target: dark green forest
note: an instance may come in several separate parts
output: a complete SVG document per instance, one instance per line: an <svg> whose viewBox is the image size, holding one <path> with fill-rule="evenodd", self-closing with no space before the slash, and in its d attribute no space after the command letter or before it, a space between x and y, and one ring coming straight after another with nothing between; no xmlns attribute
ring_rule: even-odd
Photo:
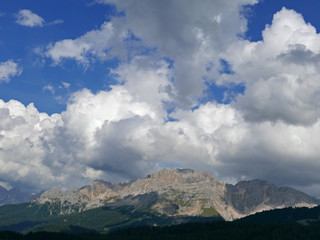
<svg viewBox="0 0 320 240"><path fill-rule="evenodd" d="M231 222L226 222L221 220L209 221L209 218L185 219L180 219L194 222L173 225L172 219L167 219L147 213L138 212L134 213L129 209L117 209L117 211L106 208L92 211L88 211L85 215L79 214L68 216L55 216L50 220L44 218L40 221L41 215L46 216L46 208L39 208L37 214L33 215L32 221L38 219L39 224L34 230L28 231L14 232L20 230L8 231L3 230L11 230L4 227L0 233L0 240L35 240L40 239L51 240L93 240L142 239L140 240L149 239L155 240L160 239L181 239L185 240L192 239L203 240L207 239L222 240L240 240L244 239L249 240L267 240L271 239L278 240L286 239L295 240L320 240L320 207L310 208L290 208L267 211L253 215ZM11 225L12 229L24 229L32 227L35 222L21 221L21 217L17 219L17 213L13 215ZM1 209L3 213L10 210L8 206ZM0 218L0 222L6 222L5 218ZM156 222L162 224L162 226L154 226ZM21 212L26 211L21 204ZM44 226L45 231L39 227ZM16 220L20 223L14 224ZM31 212L32 208L27 210ZM64 220L64 224L60 223Z"/></svg>
<svg viewBox="0 0 320 240"><path fill-rule="evenodd" d="M160 215L149 210L150 209L134 210L133 207L127 206L115 208L104 207L88 210L83 212L64 215L60 215L58 210L55 212L48 208L48 204L41 205L25 203L25 204L8 205L0 206L0 231L8 230L12 231L25 233L33 231L34 232L42 231L53 232L71 232L75 233L80 232L92 232L107 233L111 231L127 227L148 225L151 226L163 226L189 222L196 222L218 220L222 220L220 216L210 217L169 217L165 215Z"/></svg>
<svg viewBox="0 0 320 240"><path fill-rule="evenodd" d="M310 208L305 207L299 208L293 208L291 207L282 209L278 209L267 211L265 211L251 215L237 221L247 222L267 224L291 224L312 225L316 225L320 226L320 206L316 206L318 207Z"/></svg>
<svg viewBox="0 0 320 240"><path fill-rule="evenodd" d="M196 223L191 223L162 227L154 227L144 226L119 230L114 231L108 234L86 233L65 233L43 232L32 232L24 234L6 231L0 232L0 240L35 240L39 239L54 240L131 240L137 239L146 240L155 240L160 239L173 240L192 240L190 239L201 240L209 239L218 240L267 240L271 239L278 240L316 240L320 239L320 227L315 225L309 226L304 226L295 224L291 225L273 224L265 224L241 222L232 222L214 221L216 222Z"/></svg>

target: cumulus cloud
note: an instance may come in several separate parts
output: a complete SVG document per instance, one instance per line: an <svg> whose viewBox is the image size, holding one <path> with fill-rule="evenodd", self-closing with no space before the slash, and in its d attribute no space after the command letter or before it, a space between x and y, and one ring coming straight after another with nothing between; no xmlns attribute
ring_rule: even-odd
<svg viewBox="0 0 320 240"><path fill-rule="evenodd" d="M69 103L66 111L61 114L48 115L44 113L39 113L32 104L25 107L19 102L12 100L7 103L0 101L0 116L1 120L0 129L0 169L1 181L8 181L14 185L20 184L26 187L44 188L53 187L71 187L76 182L82 184L95 177L103 177L109 180L127 180L139 176L152 167L153 163L143 163L143 156L126 142L130 133L143 123L156 120L156 113L151 105L137 100L123 88L119 86L108 92L102 91L94 95L88 90L83 90L74 94ZM111 179L109 174L113 174Z"/></svg>
<svg viewBox="0 0 320 240"><path fill-rule="evenodd" d="M85 89L73 94L68 103L66 112L49 116L44 113L39 113L32 104L25 106L18 101L0 102L0 115L1 119L0 130L0 169L1 181L6 181L14 186L21 185L26 188L74 187L75 183L79 186L88 182L88 179L103 178L112 181L122 181L141 176L155 168L156 163L144 158L144 153L135 148L131 139L135 138L135 134L142 134L137 130L145 126L159 124L165 121L166 111L161 104L161 101L169 101L168 93L162 92L160 87L170 85L170 75L166 63L162 61L145 66L142 59L138 58L129 65L120 66L113 74L117 75L122 85L112 87L111 91L101 91L95 94ZM149 79L150 93L141 92L140 89L131 88L132 85L147 83Z"/></svg>
<svg viewBox="0 0 320 240"><path fill-rule="evenodd" d="M73 59L85 65L89 64L90 57L97 57L103 59L107 58L109 47L111 49L110 40L113 36L114 29L112 23L107 22L102 25L100 29L94 30L88 32L82 36L76 39L68 39L62 40L48 46L47 47L46 56L51 58L55 64L59 64L63 59Z"/></svg>
<svg viewBox="0 0 320 240"><path fill-rule="evenodd" d="M310 24L305 22L302 16L294 11L283 8L282 10L275 14L271 25L266 26L266 28L263 32L263 40L258 42L240 41L232 46L224 57L231 63L233 70L237 73L233 76L223 76L224 80L228 79L231 81L243 81L247 87L244 95L239 96L237 106L244 112L247 119L251 121L273 121L271 122L283 121L290 124L305 125L315 124L319 117L319 99L320 85L318 80L320 76L319 65L319 61L320 37L315 28Z"/></svg>
<svg viewBox="0 0 320 240"><path fill-rule="evenodd" d="M43 27L45 20L41 17L38 15L27 9L22 9L24 10L20 10L15 16L16 16L16 22L21 25L29 27Z"/></svg>
<svg viewBox="0 0 320 240"><path fill-rule="evenodd" d="M162 106L163 102L169 102L174 100L176 94L171 80L172 76L172 72L167 62L163 60L157 61L156 62L152 61L147 57L139 56L141 57L136 57L128 64L123 64L119 66L119 68L112 70L112 73L118 82L124 85L128 91L140 100L156 106L160 109Z"/></svg>
<svg viewBox="0 0 320 240"><path fill-rule="evenodd" d="M22 68L18 66L18 64L11 60L8 60L8 61L0 63L0 82L8 82L10 81L12 77L20 75L22 72Z"/></svg>
<svg viewBox="0 0 320 240"><path fill-rule="evenodd" d="M191 106L197 104L197 100L201 97L206 85L205 81L213 81L219 71L219 56L229 44L237 40L237 35L242 34L246 31L246 20L240 13L243 6L257 3L257 0L225 1L221 0L209 1L200 1L190 0L186 5L184 1L147 1L143 0L129 1L111 1L95 1L99 3L115 4L119 11L126 14L122 17L115 17L109 22L105 22L100 29L91 31L76 39L65 39L48 46L47 57L51 58L57 65L64 59L73 59L85 65L89 64L91 56L102 60L116 57L124 60L140 54L140 48L156 49L156 58L166 58L173 62L173 77L177 94L176 102L185 106ZM139 39L139 41L132 41L132 36ZM154 58L155 54L151 54L150 58ZM209 72L210 66L215 66Z"/></svg>
<svg viewBox="0 0 320 240"><path fill-rule="evenodd" d="M62 40L47 47L46 55L56 64L62 64L64 59L72 59L86 65L97 59L102 60L117 56L122 59L118 66L110 71L116 83L109 91L103 90L94 93L87 89L73 93L68 101L66 111L50 116L40 112L32 105L25 106L16 101L0 102L0 182L8 182L13 186L20 183L33 188L72 187L80 186L95 178L101 178L111 181L122 181L142 177L159 168L169 166L185 167L209 171L217 175L220 180L260 178L281 185L291 185L318 195L315 190L320 184L318 169L320 123L319 118L319 54L320 40L315 28L310 24L306 23L301 15L292 10L283 9L275 14L272 22L263 32L263 40L256 42L251 42L238 36L246 30L246 20L239 12L243 4L253 4L257 1L189 1L189 5L181 1L116 1L98 0L99 3L116 4L118 9L125 12L125 17L118 17L75 39ZM245 93L237 96L232 104L221 104L214 102L201 103L195 108L189 108L197 102L196 97L204 93L205 81L214 81L218 84L234 82L245 84ZM146 46L157 49L151 54L134 54L126 58L122 44L130 31ZM232 73L225 74L221 69L221 57L231 65ZM61 82L61 87L69 88L68 82Z"/></svg>
<svg viewBox="0 0 320 240"><path fill-rule="evenodd" d="M58 125L59 117L57 114L50 117L46 114L38 112L36 108L31 104L26 107L19 102L12 100L6 103L1 100L0 103L0 116L1 120L0 133L0 169L1 181L21 184L23 186L33 188L36 186L50 184L50 182L59 180L58 178L53 176L50 169L42 164L45 153L42 143L43 138L47 138L50 136L44 136L46 131L48 133L54 126Z"/></svg>
<svg viewBox="0 0 320 240"><path fill-rule="evenodd" d="M1 128L0 149L1 181L9 181L12 185L19 184L40 189L52 187L77 187L95 178L102 178L113 182L129 180L139 177L165 166L177 166L205 170L215 174L222 180L231 176L235 179L261 178L270 180L274 183L307 188L320 181L317 171L319 164L317 160L319 155L317 136L320 130L320 122L308 128L281 123L273 124L269 122L261 123L248 123L239 111L229 105L207 103L194 110L178 110L169 115L177 121L168 121L160 116L165 116L164 110L165 104L161 106L147 103L133 92L128 91L125 84L121 86L115 86L109 91L101 91L95 94L86 89L75 93L69 101L66 111L52 116L38 112L33 105L25 106L16 101L2 102L0 108Z"/></svg>
<svg viewBox="0 0 320 240"><path fill-rule="evenodd" d="M156 47L160 56L167 57L174 61L174 82L178 96L177 102L186 106L190 106L197 103L197 98L201 97L205 86L205 80L209 81L213 79L218 70L218 67L213 68L208 73L208 66L213 65L218 66L220 55L230 43L237 40L237 34L243 34L246 30L246 19L240 15L240 11L243 5L247 5L258 3L254 0L234 1L224 1L220 0L210 1L188 1L188 5L183 1L152 1L141 0L132 2L122 1L116 1L115 4L119 9L124 11L128 20L125 24L137 36L148 46ZM106 3L112 3L115 1L103 1ZM120 26L123 22L117 22Z"/></svg>

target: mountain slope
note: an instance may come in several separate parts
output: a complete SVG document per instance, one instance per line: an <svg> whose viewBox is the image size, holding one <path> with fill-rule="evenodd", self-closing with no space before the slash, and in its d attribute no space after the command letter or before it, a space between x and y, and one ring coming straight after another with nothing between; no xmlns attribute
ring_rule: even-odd
<svg viewBox="0 0 320 240"><path fill-rule="evenodd" d="M21 191L19 188L13 188L9 190L6 189L0 186L0 205L11 204L19 203L28 202L40 196L37 194L35 194Z"/></svg>
<svg viewBox="0 0 320 240"><path fill-rule="evenodd" d="M239 218L265 210L295 206L299 207L301 206L312 207L319 204L318 200L292 188L284 187L279 188L266 182L261 180L243 181L235 185L221 183L212 175L204 172L187 169L167 168L141 179L125 184L113 184L102 181L96 181L89 185L76 190L65 191L53 190L44 192L39 199L34 200L33 204L49 204L50 211L59 214L67 214L84 211L98 207L107 206L114 208L126 206L131 206L136 210L140 210L147 209L163 215L175 217L178 216L216 216L220 215L226 220L231 220Z"/></svg>
<svg viewBox="0 0 320 240"><path fill-rule="evenodd" d="M236 221L242 222L246 222L264 224L298 224L306 226L310 225L314 225L319 226L320 224L320 206L312 208L301 207L303 208L293 208L291 207L287 208L270 210L257 213L238 220Z"/></svg>
<svg viewBox="0 0 320 240"><path fill-rule="evenodd" d="M220 217L213 217L209 218L205 217L169 217L148 211L136 210L132 207L128 206L119 207L115 208L105 207L96 208L78 213L74 213L63 215L52 212L48 203L42 204L22 203L24 204L8 205L0 206L0 231L7 230L22 232L37 231L66 232L96 232L105 233L117 229L133 226L140 226L144 225L155 226L164 226L189 222L196 222L218 220L224 220Z"/></svg>
<svg viewBox="0 0 320 240"><path fill-rule="evenodd" d="M227 187L226 195L231 204L236 211L245 216L250 215L254 213L259 212L267 210L290 207L313 207L319 204L319 200L304 193L289 187L277 187L265 181L256 179L257 180L246 181L242 181L234 185L227 184L226 189Z"/></svg>

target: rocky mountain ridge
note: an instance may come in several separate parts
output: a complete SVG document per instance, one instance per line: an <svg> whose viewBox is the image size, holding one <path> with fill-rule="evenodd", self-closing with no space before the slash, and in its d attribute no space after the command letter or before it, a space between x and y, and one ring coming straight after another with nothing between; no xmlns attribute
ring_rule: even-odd
<svg viewBox="0 0 320 240"><path fill-rule="evenodd" d="M242 181L234 185L219 182L214 176L208 173L200 171L196 171L188 169L167 168L138 180L125 184L113 184L102 181L94 181L89 185L76 190L63 191L57 190L52 190L44 192L41 196L33 201L33 203L40 204L45 204L49 202L52 212L59 211L59 214L68 214L74 212L79 212L103 206L115 207L126 206L132 206L136 209L148 209L169 216L193 216L212 215L219 214L226 220L233 220L239 218L265 210L294 206L299 207L304 206L311 207L319 205L319 200L297 190L286 187L277 187L262 180Z"/></svg>
<svg viewBox="0 0 320 240"><path fill-rule="evenodd" d="M27 202L31 201L36 198L39 197L39 194L37 194L26 192L21 191L19 188L14 188L7 190L7 189L0 186L0 205L13 204Z"/></svg>

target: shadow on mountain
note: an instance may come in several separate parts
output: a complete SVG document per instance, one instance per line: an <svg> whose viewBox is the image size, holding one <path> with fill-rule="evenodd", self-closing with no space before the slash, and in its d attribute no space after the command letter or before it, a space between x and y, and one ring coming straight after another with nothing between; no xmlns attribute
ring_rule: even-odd
<svg viewBox="0 0 320 240"><path fill-rule="evenodd" d="M236 221L243 222L257 223L266 224L299 224L307 226L308 225L320 225L320 206L316 206L318 207L310 208L305 207L301 208L294 208L290 207L288 208L265 211L248 216L242 219Z"/></svg>
<svg viewBox="0 0 320 240"><path fill-rule="evenodd" d="M96 233L98 232L92 229L82 227L73 225L69 225L69 229L71 230L66 232L75 233Z"/></svg>
<svg viewBox="0 0 320 240"><path fill-rule="evenodd" d="M0 227L0 231L7 230L7 231L11 231L22 232L28 229L31 229L41 223L42 222L25 221L24 221L14 224Z"/></svg>

